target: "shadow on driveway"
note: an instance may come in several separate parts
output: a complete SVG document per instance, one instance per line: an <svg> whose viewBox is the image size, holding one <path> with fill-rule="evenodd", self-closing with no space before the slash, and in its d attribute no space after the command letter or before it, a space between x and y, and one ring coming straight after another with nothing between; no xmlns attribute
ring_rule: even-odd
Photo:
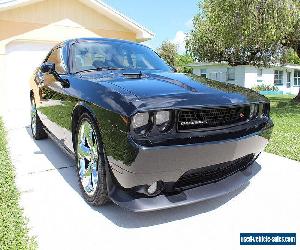
<svg viewBox="0 0 300 250"><path fill-rule="evenodd" d="M217 198L215 198L197 203L180 207L157 211L142 213L136 213L128 211L112 203L110 203L101 207L90 207L94 210L100 213L117 226L124 228L137 228L153 226L187 218L212 211L222 206L238 195L246 189L250 182L248 182L238 189L232 192ZM40 150L34 154L44 154L69 185L77 192L80 194L76 173L74 168L75 164L74 159L67 155L56 143L49 139L45 140L35 141ZM261 166L256 161L251 168L255 175L261 170ZM25 128L30 136L31 136L30 128ZM82 202L86 202L83 199L82 197ZM63 161L65 165L61 165ZM91 216L95 215L91 212ZM67 166L65 162L68 162Z"/></svg>

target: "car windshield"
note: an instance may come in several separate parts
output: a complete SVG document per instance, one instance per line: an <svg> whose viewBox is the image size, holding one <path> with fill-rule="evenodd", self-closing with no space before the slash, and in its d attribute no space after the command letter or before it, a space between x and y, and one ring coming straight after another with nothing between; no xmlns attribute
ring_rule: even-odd
<svg viewBox="0 0 300 250"><path fill-rule="evenodd" d="M90 70L115 69L122 69L145 70L159 70L170 71L171 69L157 54L150 49L144 46L138 44L123 42L105 42L83 42L77 43L73 45L73 60L72 64L73 68L73 73L78 72Z"/></svg>

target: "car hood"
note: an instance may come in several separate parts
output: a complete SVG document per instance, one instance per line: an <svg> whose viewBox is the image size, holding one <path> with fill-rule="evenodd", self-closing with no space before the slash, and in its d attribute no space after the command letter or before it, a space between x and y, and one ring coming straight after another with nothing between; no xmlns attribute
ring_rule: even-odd
<svg viewBox="0 0 300 250"><path fill-rule="evenodd" d="M88 73L81 76L87 80L99 83L115 90L122 94L140 110L145 109L145 110L152 109L178 107L211 106L234 105L247 104L251 102L268 101L265 97L252 90L241 87L237 85L219 82L210 80L194 75L190 75L178 73L166 72L143 72L142 78L133 79L125 75L121 72L106 72Z"/></svg>

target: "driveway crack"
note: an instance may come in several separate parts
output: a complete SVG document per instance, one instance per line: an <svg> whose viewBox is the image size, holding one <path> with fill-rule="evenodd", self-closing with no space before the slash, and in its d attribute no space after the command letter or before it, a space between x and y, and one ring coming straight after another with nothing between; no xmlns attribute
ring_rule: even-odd
<svg viewBox="0 0 300 250"><path fill-rule="evenodd" d="M43 170L39 171L34 171L26 173L26 175L30 175L42 173L46 172L50 172L52 171L66 169L75 167L72 165L71 166L61 167L50 169Z"/></svg>

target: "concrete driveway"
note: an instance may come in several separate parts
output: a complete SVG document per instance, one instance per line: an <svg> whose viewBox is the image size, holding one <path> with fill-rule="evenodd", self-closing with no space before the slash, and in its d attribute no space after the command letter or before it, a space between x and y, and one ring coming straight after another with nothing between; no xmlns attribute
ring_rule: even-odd
<svg viewBox="0 0 300 250"><path fill-rule="evenodd" d="M17 185L21 193L21 204L24 208L25 215L29 218L29 226L31 230L31 234L36 236L40 249L128 249L132 250L139 249L147 250L162 249L230 249L253 249L253 247L239 246L239 233L244 232L295 232L300 234L299 222L300 200L300 163L267 153L263 153L255 164L258 174L245 186L239 190L219 198L183 207L160 211L138 214L126 211L112 203L100 208L91 207L85 203L80 195L74 168L74 162L63 153L55 143L48 139L43 141L32 141L27 114L23 111L18 116L10 114L4 115L8 136L11 155L16 171ZM258 249L271 249L267 246Z"/></svg>

